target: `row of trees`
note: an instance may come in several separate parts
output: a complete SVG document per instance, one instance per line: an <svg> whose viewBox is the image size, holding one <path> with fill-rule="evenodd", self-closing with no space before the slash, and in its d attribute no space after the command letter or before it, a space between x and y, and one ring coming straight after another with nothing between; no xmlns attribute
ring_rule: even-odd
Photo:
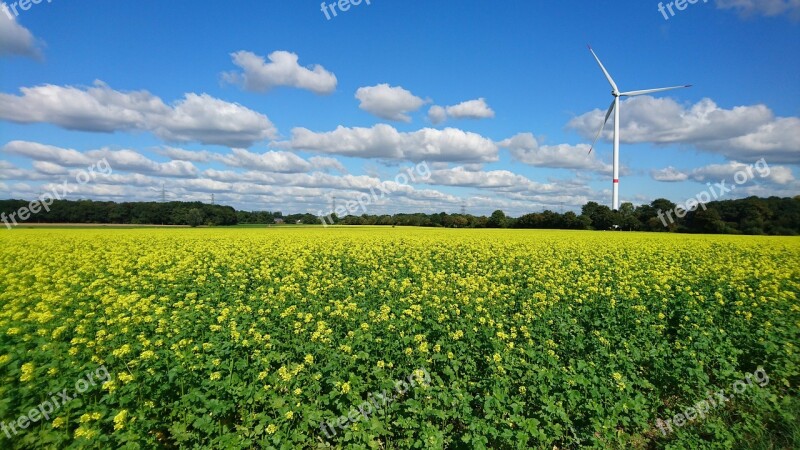
<svg viewBox="0 0 800 450"><path fill-rule="evenodd" d="M548 211L526 214L517 218L508 217L499 209L488 217L445 213L428 214L420 213L409 214L348 216L341 218L330 216L335 225L371 225L470 228L512 228L596 230L745 234L800 235L800 195L793 198L751 198L710 202L693 211L676 210L676 204L666 199L658 199L647 205L634 206L630 203L623 203L618 212L592 201L583 206L580 215L573 212L559 213ZM11 223L11 217L18 223L49 223L201 225L272 224L281 222L289 224L320 224L320 218L310 214L294 214L285 216L280 212L257 211L253 212L237 211L227 206L180 202L147 202L127 203L57 200L49 208L22 220L18 213L30 203L22 200L0 200L0 211L5 222Z"/></svg>
<svg viewBox="0 0 800 450"><path fill-rule="evenodd" d="M204 204L200 202L131 202L121 203L86 200L57 200L45 208L41 207L39 212L31 215L22 221L18 212L28 208L30 202L22 200L0 200L0 212L4 214L4 220L9 223L13 220L20 223L62 223L85 224L141 224L198 226L203 225L234 225L238 224L236 210L229 206Z"/></svg>
<svg viewBox="0 0 800 450"><path fill-rule="evenodd" d="M381 225L468 228L518 228L541 229L611 230L662 232L792 235L800 235L800 196L793 198L770 197L765 199L754 197L744 199L710 202L694 211L686 212L676 208L676 204L666 199L658 199L647 205L635 206L631 203L623 203L618 211L592 201L583 206L580 215L573 212L559 213L547 210L542 212L526 214L517 218L507 217L501 209L494 212L488 217L468 215L440 213L436 214L408 214L347 216L340 219L333 215L335 225Z"/></svg>

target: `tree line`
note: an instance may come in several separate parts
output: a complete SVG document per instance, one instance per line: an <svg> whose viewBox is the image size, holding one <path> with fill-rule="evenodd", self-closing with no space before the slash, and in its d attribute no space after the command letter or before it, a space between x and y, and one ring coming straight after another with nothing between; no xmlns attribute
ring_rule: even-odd
<svg viewBox="0 0 800 450"><path fill-rule="evenodd" d="M38 213L29 215L25 220L21 220L19 213L29 207L30 202L23 200L0 200L0 212L5 222L9 222L12 214L15 221L21 223L51 223L96 224L179 225L199 226L204 225L225 226L238 224L236 210L229 206L205 204L200 202L126 202L122 203L85 200L55 200L45 208L41 207Z"/></svg>
<svg viewBox="0 0 800 450"><path fill-rule="evenodd" d="M369 225L468 228L514 228L547 229L600 230L766 235L800 235L800 195L793 198L770 197L766 198L751 197L743 199L708 202L693 211L680 210L674 202L660 198L647 205L636 206L624 202L617 211L595 202L589 202L582 207L580 215L573 212L560 213L548 210L523 215L519 217L509 217L501 210L494 211L490 216L440 213L400 213L392 215L329 216L335 225ZM133 224L230 226L240 224L321 224L321 218L309 213L284 215L277 211L238 211L229 206L204 204L200 202L129 202L121 203L86 200L57 200L37 214L32 214L22 221L18 212L30 204L23 200L0 200L0 211L5 222L13 212L17 223Z"/></svg>

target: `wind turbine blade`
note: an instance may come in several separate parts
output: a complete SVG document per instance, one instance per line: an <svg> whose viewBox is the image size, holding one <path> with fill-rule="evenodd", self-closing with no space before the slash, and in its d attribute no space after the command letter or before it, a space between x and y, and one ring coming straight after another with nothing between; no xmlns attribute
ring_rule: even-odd
<svg viewBox="0 0 800 450"><path fill-rule="evenodd" d="M593 148L602 132L614 108L616 100L611 102L611 104L608 110L602 125L596 136L593 141L589 151L589 155L592 152Z"/></svg>
<svg viewBox="0 0 800 450"><path fill-rule="evenodd" d="M588 47L598 64L602 70L608 81L612 87L615 94L619 92L618 88L614 81L595 53L591 47L591 46Z"/></svg>
<svg viewBox="0 0 800 450"><path fill-rule="evenodd" d="M677 86L661 88L653 89L641 90L625 92L620 94L620 96L625 96L629 97L648 94L653 93L666 91L671 90L691 87L693 85L685 85L681 86Z"/></svg>

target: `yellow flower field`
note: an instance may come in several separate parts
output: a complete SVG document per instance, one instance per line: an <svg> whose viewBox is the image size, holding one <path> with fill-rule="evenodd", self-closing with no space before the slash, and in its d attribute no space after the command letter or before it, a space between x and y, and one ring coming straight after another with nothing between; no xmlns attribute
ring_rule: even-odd
<svg viewBox="0 0 800 450"><path fill-rule="evenodd" d="M287 227L252 229L20 229L0 234L0 448L463 448L658 448L692 442L703 448L727 448L764 430L775 434L798 413L797 391L800 375L800 238L788 238L550 231ZM664 434L654 425L658 417L668 417L761 367L769 376L769 385L748 392L702 419ZM423 367L430 375L430 384L416 384L380 409L336 428L336 419ZM320 426L333 421L334 434Z"/></svg>

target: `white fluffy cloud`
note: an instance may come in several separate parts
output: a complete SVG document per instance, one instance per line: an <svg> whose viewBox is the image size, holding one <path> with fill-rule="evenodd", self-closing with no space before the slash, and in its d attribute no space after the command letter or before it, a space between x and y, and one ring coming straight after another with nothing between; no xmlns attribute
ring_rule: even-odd
<svg viewBox="0 0 800 450"><path fill-rule="evenodd" d="M6 2L0 5L0 57L7 56L23 56L27 57L40 58L41 54L36 41L32 33L27 29L19 24L13 14L7 10Z"/></svg>
<svg viewBox="0 0 800 450"><path fill-rule="evenodd" d="M495 115L494 111L489 107L484 98L478 98L480 99L466 101L456 105L446 107L446 110L449 116L458 119L474 119L493 118Z"/></svg>
<svg viewBox="0 0 800 450"><path fill-rule="evenodd" d="M247 151L243 149L233 149L231 154L222 155L217 159L226 165L233 167L245 168L265 171L270 172L281 172L288 173L305 172L313 167L310 163L292 153L281 151L279 152L271 151L260 154Z"/></svg>
<svg viewBox="0 0 800 450"><path fill-rule="evenodd" d="M655 98L648 96L629 98L621 103L620 138L622 142L631 143L680 144L693 145L699 149L723 155L728 159L753 162L763 157L770 163L800 164L800 117L775 117L772 111L764 105L740 106L729 109L721 108L709 99L705 99L687 108L668 98ZM606 112L596 109L571 120L567 125L591 140L599 129ZM610 122L603 134L604 139L611 140L613 127Z"/></svg>
<svg viewBox="0 0 800 450"><path fill-rule="evenodd" d="M414 95L409 91L399 86L392 87L385 83L374 86L362 87L357 90L355 96L360 102L359 108L383 119L395 121L410 122L411 120L407 113L416 111L427 102L423 99Z"/></svg>
<svg viewBox="0 0 800 450"><path fill-rule="evenodd" d="M228 82L240 85L246 90L256 92L265 92L277 87L283 86L309 90L318 94L329 94L336 90L337 82L336 76L320 65L314 65L309 68L298 65L299 58L297 54L286 51L274 51L268 55L269 63L263 57L248 51L239 51L231 54L233 63L243 70L239 72L228 72L223 74L223 79Z"/></svg>
<svg viewBox="0 0 800 450"><path fill-rule="evenodd" d="M85 169L96 164L102 159L106 160L113 170L135 172L170 177L195 177L199 171L189 162L175 160L161 163L154 161L135 151L127 149L113 150L106 148L81 152L73 149L69 149L27 141L11 141L0 149L4 153L22 156L34 160L33 167L41 173L48 174L61 173L65 171L58 169L66 167Z"/></svg>
<svg viewBox="0 0 800 450"><path fill-rule="evenodd" d="M598 160L596 152L589 153L590 146L585 144L573 145L563 144L552 146L541 146L533 134L529 133L521 133L497 143L500 147L509 149L513 158L525 164L540 167L587 170L605 174L611 173L612 169L611 165Z"/></svg>
<svg viewBox="0 0 800 450"><path fill-rule="evenodd" d="M768 17L780 16L785 14L794 20L800 20L800 1L796 0L716 0L718 9L732 9L744 16L761 15Z"/></svg>
<svg viewBox="0 0 800 450"><path fill-rule="evenodd" d="M0 119L21 123L48 123L72 130L100 132L131 131L148 131L168 142L196 142L246 148L256 142L276 137L277 129L266 116L238 104L226 102L204 94L189 93L172 106L168 106L159 98L146 91L124 92L114 90L101 81L96 81L92 87L84 89L68 86L44 85L21 89L22 95L18 96L0 93Z"/></svg>
<svg viewBox="0 0 800 450"><path fill-rule="evenodd" d="M428 114L428 120L434 124L438 124L446 121L447 117L447 113L445 108L438 105L434 105L429 108Z"/></svg>
<svg viewBox="0 0 800 450"><path fill-rule="evenodd" d="M174 160L198 162L210 162L217 154L204 150L198 151L194 151L178 148L165 146L161 148L155 149L156 153Z"/></svg>
<svg viewBox="0 0 800 450"><path fill-rule="evenodd" d="M329 170L336 171L342 173L347 173L347 169L345 168L343 164L334 158L327 157L321 156L315 156L310 158L309 157L309 161L315 169L324 171Z"/></svg>
<svg viewBox="0 0 800 450"><path fill-rule="evenodd" d="M495 117L495 112L489 107L484 98L466 101L455 105L443 107L436 105L432 106L429 110L428 115L429 120L435 124L442 123L449 117L457 119L483 119Z"/></svg>
<svg viewBox="0 0 800 450"><path fill-rule="evenodd" d="M712 164L693 170L689 175L691 179L701 182L717 182L723 180L727 180L731 185L738 171L744 173L737 178L751 181L758 181L767 182L780 185L786 185L795 181L793 174L790 168L783 166L766 164L766 161L753 164L746 164L735 161L731 161L723 164Z"/></svg>
<svg viewBox="0 0 800 450"><path fill-rule="evenodd" d="M597 193L584 183L576 180L562 180L545 183L534 181L526 177L506 170L476 171L460 166L455 168L434 170L426 182L429 184L456 187L475 188L492 195L475 197L469 202L474 205L481 205L492 210L499 207L508 208L513 211L530 212L534 208L548 208L553 209L557 205L581 205L585 203Z"/></svg>
<svg viewBox="0 0 800 450"><path fill-rule="evenodd" d="M2 147L2 152L25 157L39 161L44 161L57 164L61 166L76 167L87 166L95 162L85 154L73 149L66 149L54 146L33 142L16 140L9 142Z"/></svg>
<svg viewBox="0 0 800 450"><path fill-rule="evenodd" d="M438 161L459 162L492 162L497 160L498 147L494 142L478 134L452 128L440 130L427 128L412 132L400 132L391 126L384 124L378 124L370 128L348 128L340 126L335 131L325 132L316 132L303 128L293 128L291 140L276 144L282 147L355 157L434 162Z"/></svg>
<svg viewBox="0 0 800 450"><path fill-rule="evenodd" d="M662 169L656 170L651 171L651 176L654 180L658 181L667 182L677 182L684 181L688 179L688 175L671 166Z"/></svg>

